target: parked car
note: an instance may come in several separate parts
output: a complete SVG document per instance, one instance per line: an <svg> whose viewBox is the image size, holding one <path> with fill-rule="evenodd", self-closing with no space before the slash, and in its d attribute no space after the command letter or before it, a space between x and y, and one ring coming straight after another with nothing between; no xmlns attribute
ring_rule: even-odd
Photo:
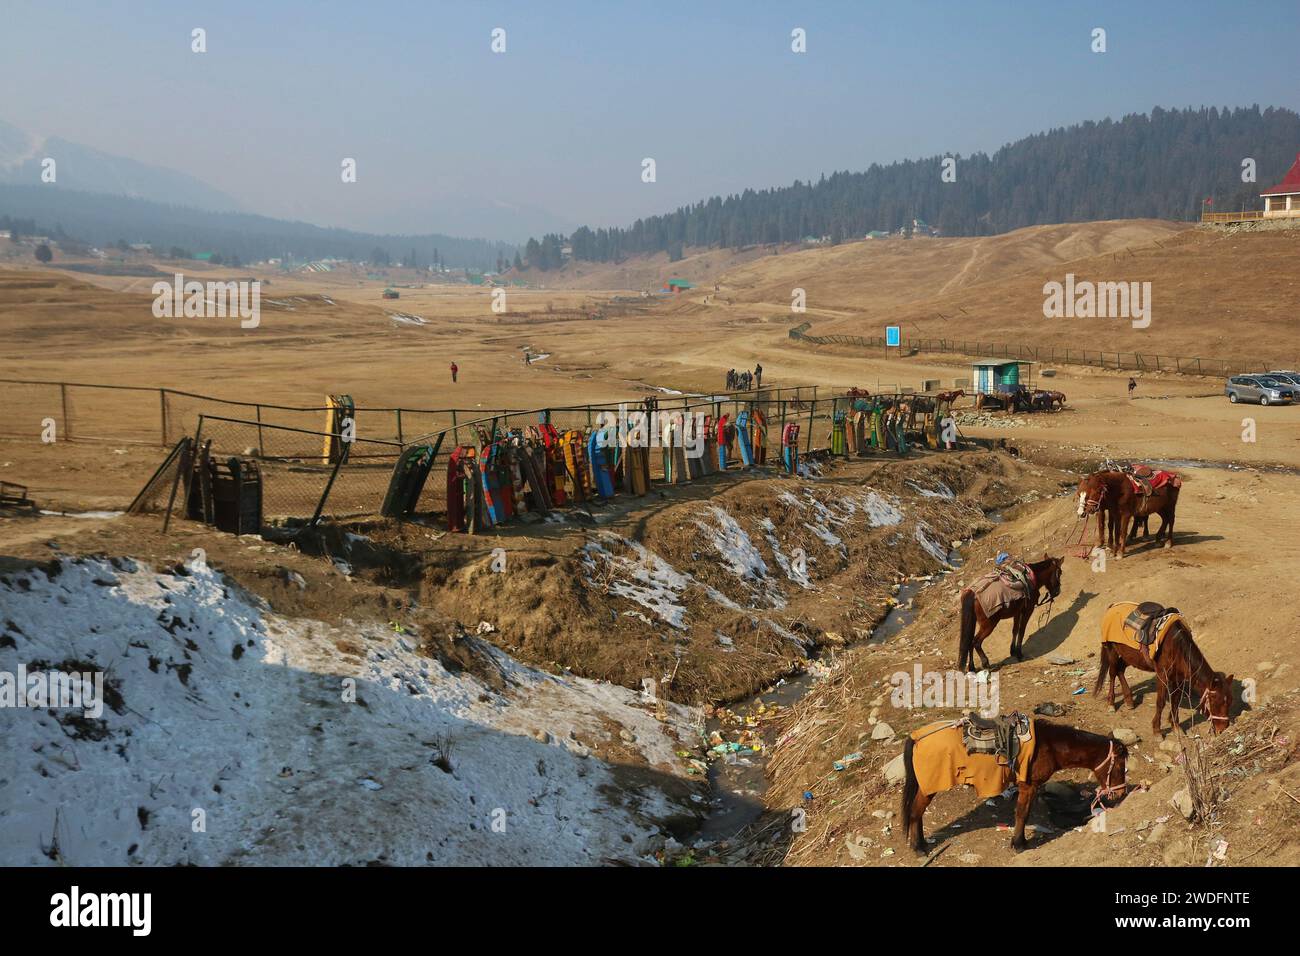
<svg viewBox="0 0 1300 956"><path fill-rule="evenodd" d="M1264 374L1295 390L1300 389L1300 372L1290 371L1270 371Z"/></svg>
<svg viewBox="0 0 1300 956"><path fill-rule="evenodd" d="M1264 406L1272 404L1288 404L1294 401L1296 388L1279 380L1266 375L1242 375L1231 377L1225 386L1225 392L1231 403L1246 402L1254 402Z"/></svg>

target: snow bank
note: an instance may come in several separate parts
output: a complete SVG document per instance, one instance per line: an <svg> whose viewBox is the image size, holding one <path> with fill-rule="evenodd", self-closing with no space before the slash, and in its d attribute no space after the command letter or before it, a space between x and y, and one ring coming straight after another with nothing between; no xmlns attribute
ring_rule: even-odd
<svg viewBox="0 0 1300 956"><path fill-rule="evenodd" d="M415 651L415 638L375 624L345 628L280 616L201 566L185 576L162 575L128 561L64 560L52 574L29 570L0 580L0 671L15 673L19 665L103 670L111 693L100 719L81 718L81 711L0 708L5 758L0 764L0 865L361 864L565 865L644 860L665 841L657 822L684 809L657 786L619 787L613 766L591 757L578 739L608 739L610 720L626 729L651 767L667 775L677 764L669 729L690 740L691 716L682 708L662 704L663 723L634 691L575 678L560 679L520 665L493 647L481 645L509 685L504 695Z"/></svg>

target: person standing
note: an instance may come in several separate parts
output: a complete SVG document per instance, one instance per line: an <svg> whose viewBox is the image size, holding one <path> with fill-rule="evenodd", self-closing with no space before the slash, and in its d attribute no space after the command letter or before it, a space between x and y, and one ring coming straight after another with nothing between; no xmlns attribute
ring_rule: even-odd
<svg viewBox="0 0 1300 956"><path fill-rule="evenodd" d="M451 377L453 384L457 382L458 366L453 360L450 365L450 369Z"/></svg>
<svg viewBox="0 0 1300 956"><path fill-rule="evenodd" d="M1137 386L1136 378L1130 377L1128 381L1128 397L1131 399Z"/></svg>
<svg viewBox="0 0 1300 956"><path fill-rule="evenodd" d="M761 363L757 363L754 372L756 388L761 388L762 368Z"/></svg>

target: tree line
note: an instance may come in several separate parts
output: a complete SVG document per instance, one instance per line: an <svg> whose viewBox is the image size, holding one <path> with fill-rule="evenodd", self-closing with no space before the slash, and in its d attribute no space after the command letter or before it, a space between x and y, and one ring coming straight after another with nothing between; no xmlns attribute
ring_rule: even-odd
<svg viewBox="0 0 1300 956"><path fill-rule="evenodd" d="M810 237L838 243L876 230L894 232L921 220L948 236L990 235L1037 224L1135 218L1190 220L1199 217L1204 200L1212 199L1211 210L1260 209L1259 191L1279 181L1300 151L1300 115L1290 109L1253 107L1165 109L1049 130L1008 144L992 154L937 156L823 175L816 181L709 198L662 215L639 219L628 228L579 228L567 239L575 259L610 263L632 255L666 252L673 262L689 247L735 247L798 242ZM559 267L564 237L552 235L525 244L526 264L545 270ZM1244 160L1253 160L1256 181L1244 181ZM944 181L945 159L950 159L951 181Z"/></svg>

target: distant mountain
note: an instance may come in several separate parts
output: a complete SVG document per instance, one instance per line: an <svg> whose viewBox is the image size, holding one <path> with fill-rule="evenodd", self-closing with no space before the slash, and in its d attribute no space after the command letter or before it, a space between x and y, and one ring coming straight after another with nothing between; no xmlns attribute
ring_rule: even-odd
<svg viewBox="0 0 1300 956"><path fill-rule="evenodd" d="M57 187L76 191L144 199L157 202L221 211L236 211L241 207L232 197L185 173L110 154L59 138L40 139L0 120L0 184L17 185L42 185L42 162L47 157L56 160Z"/></svg>
<svg viewBox="0 0 1300 956"><path fill-rule="evenodd" d="M355 261L408 262L427 267L437 258L446 266L485 270L496 269L499 257L510 261L517 249L511 244L478 239L464 239L438 234L404 235L380 234L324 227L239 212L217 212L98 193L75 192L64 187L0 185L0 220L24 221L56 237L71 237L104 248L121 241L151 243L156 251L165 253L174 248L191 253L217 252L227 261L251 262L272 258L302 260L341 258Z"/></svg>
<svg viewBox="0 0 1300 956"><path fill-rule="evenodd" d="M664 252L677 259L685 247L740 247L754 244L796 242L807 236L830 237L834 242L861 237L873 230L895 231L920 219L948 236L996 234L1031 225L1133 218L1194 220L1208 197L1216 210L1259 209L1258 192L1282 177L1300 150L1300 115L1286 108L1164 109L1051 130L1006 145L992 155L955 156L955 183L941 179L943 156L872 166L864 172L837 172L818 181L706 199L668 214L638 220L628 228L579 228L566 237L575 259L615 262L628 255ZM563 237L552 235L528 242L529 263L544 269L558 267ZM1256 162L1257 182L1242 182L1242 161L1249 157Z"/></svg>

